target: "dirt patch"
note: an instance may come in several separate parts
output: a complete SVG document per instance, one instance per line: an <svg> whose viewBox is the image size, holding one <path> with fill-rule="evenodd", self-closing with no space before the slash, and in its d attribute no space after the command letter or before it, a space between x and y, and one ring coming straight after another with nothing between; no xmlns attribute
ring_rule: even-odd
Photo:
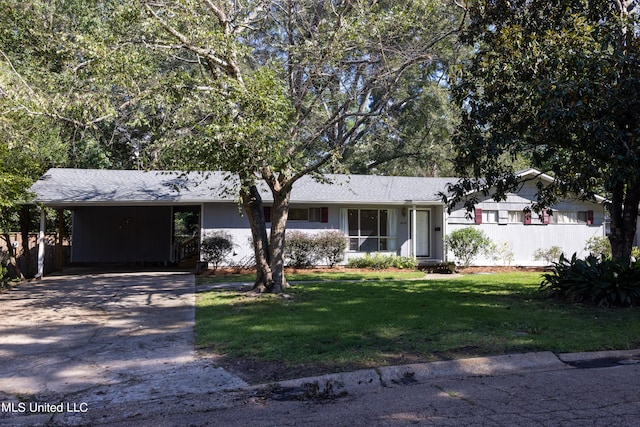
<svg viewBox="0 0 640 427"><path fill-rule="evenodd" d="M479 351L478 347L468 346L447 351L424 354L416 353L388 353L380 355L375 362L368 363L340 364L318 363L306 363L294 365L290 365L277 361L266 361L254 358L233 358L223 355L217 354L211 350L204 349L200 351L200 356L213 359L216 365L237 376L252 385L265 384L292 379L318 376L326 374L377 368L383 366L396 366L481 356L487 355Z"/></svg>
<svg viewBox="0 0 640 427"><path fill-rule="evenodd" d="M200 355L206 357L213 359L216 365L241 378L248 383L254 385L271 383L290 379L301 378L320 375L328 373L353 370L363 368L358 366L346 367L341 367L318 363L314 364L310 363L291 366L279 361L266 361L254 358L232 358L224 355L214 354L201 350Z"/></svg>

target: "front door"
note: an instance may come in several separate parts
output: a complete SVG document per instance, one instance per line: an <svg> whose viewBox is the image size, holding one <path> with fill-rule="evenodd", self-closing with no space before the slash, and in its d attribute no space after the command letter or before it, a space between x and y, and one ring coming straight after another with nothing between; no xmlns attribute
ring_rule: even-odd
<svg viewBox="0 0 640 427"><path fill-rule="evenodd" d="M415 212L416 216L416 257L430 257L430 238L429 234L430 226L430 210L418 210Z"/></svg>

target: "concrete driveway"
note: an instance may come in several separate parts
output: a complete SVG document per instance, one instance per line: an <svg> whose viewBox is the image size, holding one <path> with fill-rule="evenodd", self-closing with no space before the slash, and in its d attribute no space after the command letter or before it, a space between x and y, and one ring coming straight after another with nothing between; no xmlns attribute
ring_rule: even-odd
<svg viewBox="0 0 640 427"><path fill-rule="evenodd" d="M195 292L194 276L183 273L113 273L57 276L22 284L18 288L0 295L0 402L4 402L3 413L20 411L26 405L16 406L16 402L48 403L61 401L91 405L154 399L194 392L205 393L246 386L244 381L215 366L209 359L197 359L194 348Z"/></svg>

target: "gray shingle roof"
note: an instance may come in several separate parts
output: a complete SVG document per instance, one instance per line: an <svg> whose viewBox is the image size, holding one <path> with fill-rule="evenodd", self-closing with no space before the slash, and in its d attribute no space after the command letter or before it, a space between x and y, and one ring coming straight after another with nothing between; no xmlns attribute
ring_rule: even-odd
<svg viewBox="0 0 640 427"><path fill-rule="evenodd" d="M36 200L50 206L62 206L94 204L178 204L230 201L237 199L234 189L235 180L231 175L221 172L183 174L174 172L80 169L65 169L55 168L50 170L30 188L36 195ZM388 203L424 202L439 203L438 192L447 190L447 183L455 182L457 178L440 178L346 175L325 175L331 183L322 183L306 176L294 184L291 201L298 203ZM269 202L272 198L266 187L261 190L264 200Z"/></svg>

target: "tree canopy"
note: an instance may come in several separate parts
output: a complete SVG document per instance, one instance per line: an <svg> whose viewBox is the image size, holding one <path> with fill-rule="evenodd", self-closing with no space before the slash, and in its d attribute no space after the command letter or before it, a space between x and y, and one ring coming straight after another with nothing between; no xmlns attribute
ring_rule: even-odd
<svg viewBox="0 0 640 427"><path fill-rule="evenodd" d="M450 206L465 201L470 209L474 201L465 198L469 192L480 191L500 199L521 184L512 165L514 160L524 158L534 167L555 177L555 182L547 186L539 185L534 210L550 208L560 197L570 195L587 199L603 193L610 197L611 239L614 258L628 260L635 231L640 195L640 84L640 32L637 1L599 1L577 0L546 1L530 0L469 1L469 21L460 39L473 49L473 54L461 64L455 78L454 97L463 110L459 131L454 139L456 148L455 168L458 175L467 177L452 188L453 196L448 199Z"/></svg>
<svg viewBox="0 0 640 427"><path fill-rule="evenodd" d="M259 270L258 285L268 289L286 286L282 272L285 230L291 190L297 180L308 174L316 175L337 163L350 150L355 150L372 128L383 121L397 99L406 97L406 74L420 67L433 69L448 39L457 29L459 15L456 10L437 0L407 2L361 1L264 1L244 4L203 1L145 3L144 8L158 30L143 43L156 50L163 49L194 65L191 85L173 85L184 99L179 107L188 106L191 124L187 133L182 126L173 127L173 136L158 145L165 159L178 160L182 169L199 169L221 168L238 174L242 184L241 197L252 227ZM265 181L273 196L270 237L266 236L261 200L255 188L257 180Z"/></svg>
<svg viewBox="0 0 640 427"><path fill-rule="evenodd" d="M90 2L85 0L35 1L0 0L3 78L12 82L3 85L1 118L13 141L30 132L58 147L58 158L43 163L80 167L201 170L226 170L240 178L240 199L251 224L259 273L257 285L274 290L286 284L282 273L285 228L291 189L300 176L340 170L359 164L370 165L417 155L423 145L432 145L438 136L450 133L448 101L443 86L434 81L443 77L442 68L454 49L453 36L460 26L463 10L443 0L396 1L272 0L233 2L215 0L117 1ZM273 194L272 225L268 236L257 184L264 181ZM428 109L433 115L421 121L429 131L417 127L415 119ZM345 168L344 158L358 159ZM374 152L383 155L366 161Z"/></svg>

